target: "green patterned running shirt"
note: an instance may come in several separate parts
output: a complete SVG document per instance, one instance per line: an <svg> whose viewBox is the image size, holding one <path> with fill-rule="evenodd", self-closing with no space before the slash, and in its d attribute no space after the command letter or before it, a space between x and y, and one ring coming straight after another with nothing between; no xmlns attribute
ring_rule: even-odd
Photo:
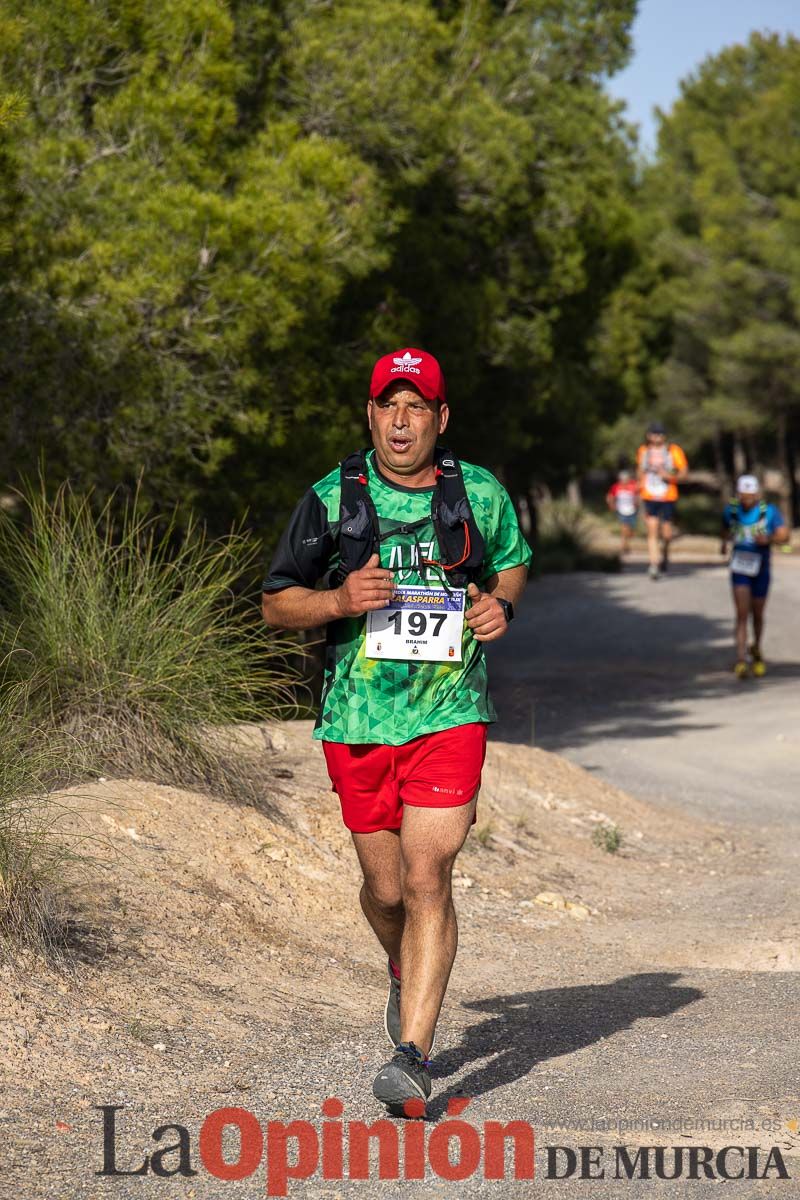
<svg viewBox="0 0 800 1200"><path fill-rule="evenodd" d="M489 694L484 649L464 623L461 662L420 662L366 658L366 617L333 621L328 627L325 675L320 710L313 737L322 740L352 744L401 745L419 736L474 722L494 722L497 718ZM422 559L439 560L440 554L431 516L432 487L410 489L388 481L377 469L373 450L368 456L368 487L379 518L382 566L393 571L396 583L441 588L444 575L440 567L423 565ZM340 471L339 466L309 490L298 505L276 551L263 585L266 592L293 586L313 587L338 564L337 539L340 522ZM520 531L511 499L495 477L483 468L464 462L460 463L467 495L486 550L479 581L509 568L530 564L531 552Z"/></svg>

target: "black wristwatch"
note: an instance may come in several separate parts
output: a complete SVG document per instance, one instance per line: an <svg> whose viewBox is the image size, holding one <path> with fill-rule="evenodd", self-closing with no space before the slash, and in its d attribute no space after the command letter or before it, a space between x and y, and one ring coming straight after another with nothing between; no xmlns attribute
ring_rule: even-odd
<svg viewBox="0 0 800 1200"><path fill-rule="evenodd" d="M508 600L498 597L498 603L500 604L504 611L507 623L510 623L514 618L514 611L513 604Z"/></svg>

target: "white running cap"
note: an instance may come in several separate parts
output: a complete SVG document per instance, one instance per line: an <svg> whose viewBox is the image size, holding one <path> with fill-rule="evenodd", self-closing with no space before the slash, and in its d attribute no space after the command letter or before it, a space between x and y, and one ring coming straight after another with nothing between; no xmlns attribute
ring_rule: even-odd
<svg viewBox="0 0 800 1200"><path fill-rule="evenodd" d="M744 495L757 495L760 491L760 485L757 477L751 474L743 474L737 478L736 489L737 493Z"/></svg>

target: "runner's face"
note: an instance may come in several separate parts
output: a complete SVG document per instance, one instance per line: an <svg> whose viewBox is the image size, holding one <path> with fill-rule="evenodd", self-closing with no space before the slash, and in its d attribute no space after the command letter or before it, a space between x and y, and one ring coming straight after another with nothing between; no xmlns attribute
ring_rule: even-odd
<svg viewBox="0 0 800 1200"><path fill-rule="evenodd" d="M662 447L665 441L665 436L662 434L647 434L647 441L650 446L657 447Z"/></svg>
<svg viewBox="0 0 800 1200"><path fill-rule="evenodd" d="M744 493L738 493L738 499L741 506L745 511L748 511L754 507L760 500L760 494Z"/></svg>
<svg viewBox="0 0 800 1200"><path fill-rule="evenodd" d="M437 438L446 428L449 414L447 404L426 400L415 389L404 383L397 383L390 387L380 397L368 403L368 420L379 464L399 475L412 476L432 465Z"/></svg>

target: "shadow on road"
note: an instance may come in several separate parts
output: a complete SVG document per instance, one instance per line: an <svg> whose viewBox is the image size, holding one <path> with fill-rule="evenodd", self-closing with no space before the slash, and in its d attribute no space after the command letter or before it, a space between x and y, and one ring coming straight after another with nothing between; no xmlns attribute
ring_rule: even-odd
<svg viewBox="0 0 800 1200"><path fill-rule="evenodd" d="M695 700L739 695L747 687L765 690L800 676L800 662L772 662L766 680L739 682L732 677L732 613L727 586L718 566L679 564L672 567L667 578L654 584L647 580L645 566L628 565L622 575L579 574L546 577L530 585L511 636L488 648L492 694L502 721L497 733L506 741L529 743L556 751L605 738L672 737L687 729L714 729L717 724L699 724L691 706Z"/></svg>
<svg viewBox="0 0 800 1200"><path fill-rule="evenodd" d="M493 997L465 1003L464 1008L489 1014L486 1019L470 1027L460 1044L435 1057L435 1077L447 1077L482 1059L489 1059L461 1079L455 1094L475 1097L522 1079L541 1062L576 1051L627 1028L639 1019L665 1017L705 996L697 987L674 987L679 974L662 972L626 976L608 984L558 988ZM428 1104L428 1118L437 1119L445 1114L449 1094L442 1094Z"/></svg>

